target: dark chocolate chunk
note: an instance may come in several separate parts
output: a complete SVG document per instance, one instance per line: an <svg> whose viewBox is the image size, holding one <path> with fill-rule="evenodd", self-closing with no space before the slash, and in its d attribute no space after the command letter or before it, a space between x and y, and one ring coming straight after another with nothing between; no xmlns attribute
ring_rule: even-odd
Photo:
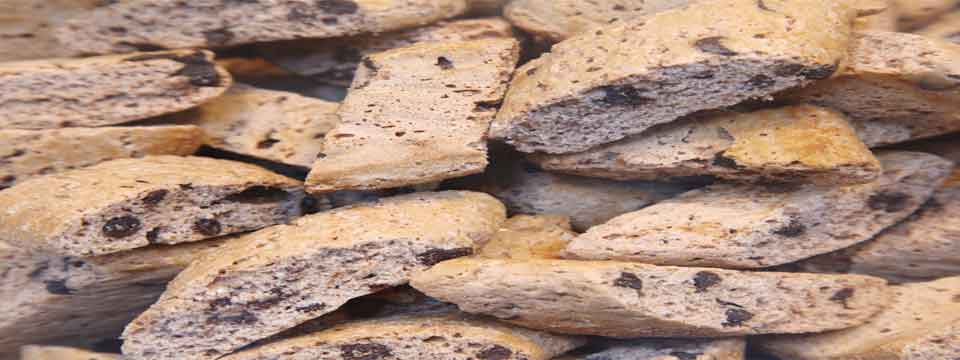
<svg viewBox="0 0 960 360"><path fill-rule="evenodd" d="M492 345L480 351L476 355L479 360L504 360L509 358L513 354L511 350L499 345Z"/></svg>
<svg viewBox="0 0 960 360"><path fill-rule="evenodd" d="M256 146L259 149L268 149L274 146L275 144L280 142L281 141L276 139L270 138L266 138L266 139L259 141Z"/></svg>
<svg viewBox="0 0 960 360"><path fill-rule="evenodd" d="M359 7L355 2L350 0L315 0L316 7L325 12L331 14L340 15L353 14L359 11Z"/></svg>
<svg viewBox="0 0 960 360"><path fill-rule="evenodd" d="M803 72L806 68L804 65L796 63L790 63L781 65L774 71L776 76L784 77L791 76L795 76Z"/></svg>
<svg viewBox="0 0 960 360"><path fill-rule="evenodd" d="M613 282L614 286L634 289L638 291L638 293L642 291L643 285L642 280L632 273L626 272L621 272L620 276Z"/></svg>
<svg viewBox="0 0 960 360"><path fill-rule="evenodd" d="M442 56L437 58L437 60L436 65L440 67L441 69L445 70L449 70L454 68L453 62L447 58Z"/></svg>
<svg viewBox="0 0 960 360"><path fill-rule="evenodd" d="M908 207L908 203L911 198L908 194L896 191L882 191L871 196L868 200L868 206L873 210L882 210L890 213L902 211Z"/></svg>
<svg viewBox="0 0 960 360"><path fill-rule="evenodd" d="M306 306L298 307L296 309L297 311L302 312L314 312L322 310L326 307L326 305L322 303L314 303L316 304L311 304Z"/></svg>
<svg viewBox="0 0 960 360"><path fill-rule="evenodd" d="M189 78L190 83L196 86L204 87L219 86L222 80L220 75L216 67L213 63L207 63L203 64L188 64L174 74L174 76L184 76Z"/></svg>
<svg viewBox="0 0 960 360"><path fill-rule="evenodd" d="M474 250L471 248L456 248L454 249L433 249L416 255L417 260L422 264L428 266L432 266L443 261L460 257L472 255Z"/></svg>
<svg viewBox="0 0 960 360"><path fill-rule="evenodd" d="M642 95L648 90L625 85L619 86L614 85L601 87L598 89L604 92L604 96L598 101L606 105L623 106L638 106L650 103L655 101L651 98Z"/></svg>
<svg viewBox="0 0 960 360"><path fill-rule="evenodd" d="M346 344L340 346L341 357L346 360L375 360L384 359L391 356L391 349L384 345L377 343L369 342L371 343Z"/></svg>
<svg viewBox="0 0 960 360"><path fill-rule="evenodd" d="M738 53L726 47L722 42L725 37L716 36L714 37L708 37L697 40L694 44L700 51L723 56L736 56Z"/></svg>
<svg viewBox="0 0 960 360"><path fill-rule="evenodd" d="M247 204L265 204L278 202L286 200L291 194L280 188L257 185L244 189L243 191L229 195L225 199L226 201Z"/></svg>
<svg viewBox="0 0 960 360"><path fill-rule="evenodd" d="M161 228L162 227L156 227L147 232L146 237L146 238L150 244L156 244L158 239Z"/></svg>
<svg viewBox="0 0 960 360"><path fill-rule="evenodd" d="M770 8L765 4L764 0L757 0L757 4L758 8L765 11L776 12L776 11Z"/></svg>
<svg viewBox="0 0 960 360"><path fill-rule="evenodd" d="M193 230L198 233L208 236L212 236L217 235L221 233L222 229L220 222L214 219L199 219L195 221L193 226Z"/></svg>
<svg viewBox="0 0 960 360"><path fill-rule="evenodd" d="M807 79L814 80L821 80L826 79L832 76L839 68L839 64L831 64L829 65L823 65L811 68L807 68L801 71L799 74Z"/></svg>
<svg viewBox="0 0 960 360"><path fill-rule="evenodd" d="M722 282L722 278L717 274L712 272L706 271L701 271L696 273L694 277L694 285L698 293L704 292L711 287L718 284Z"/></svg>
<svg viewBox="0 0 960 360"><path fill-rule="evenodd" d="M156 190L151 192L144 196L141 200L145 205L153 206L158 204L168 195L169 191L162 189L160 190Z"/></svg>
<svg viewBox="0 0 960 360"><path fill-rule="evenodd" d="M852 288L843 288L834 293L828 300L836 302L843 304L844 308L848 308L847 300L853 296L856 290Z"/></svg>
<svg viewBox="0 0 960 360"><path fill-rule="evenodd" d="M1 178L0 179L0 190L2 190L11 187L16 180L17 180L16 176L10 175L8 175Z"/></svg>
<svg viewBox="0 0 960 360"><path fill-rule="evenodd" d="M735 159L725 156L725 152L721 152L716 154L712 162L712 165L725 168L732 169L740 169L743 167L737 163Z"/></svg>
<svg viewBox="0 0 960 360"><path fill-rule="evenodd" d="M771 233L777 235L788 237L797 237L803 235L806 231L806 225L795 219L791 219L789 223L786 225L772 230Z"/></svg>
<svg viewBox="0 0 960 360"><path fill-rule="evenodd" d="M74 293L74 291L66 286L66 280L50 280L44 281L46 290L50 293L60 295L70 295Z"/></svg>
<svg viewBox="0 0 960 360"><path fill-rule="evenodd" d="M744 322L748 321L753 318L753 314L745 310L737 308L732 309L727 309L725 313L726 318L726 322L722 323L722 326L725 327L742 326Z"/></svg>
<svg viewBox="0 0 960 360"><path fill-rule="evenodd" d="M127 216L115 217L107 221L102 228L102 233L106 236L112 238L122 238L130 236L138 232L141 227L141 223L139 219L129 215L125 215Z"/></svg>

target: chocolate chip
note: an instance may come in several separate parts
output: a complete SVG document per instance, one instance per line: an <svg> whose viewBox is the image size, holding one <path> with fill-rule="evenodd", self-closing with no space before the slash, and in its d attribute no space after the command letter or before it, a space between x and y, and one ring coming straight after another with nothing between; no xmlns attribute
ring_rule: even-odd
<svg viewBox="0 0 960 360"><path fill-rule="evenodd" d="M795 76L803 72L806 68L804 65L795 63L790 63L788 64L784 64L779 66L775 71L775 75L781 77Z"/></svg>
<svg viewBox="0 0 960 360"><path fill-rule="evenodd" d="M706 271L701 271L696 273L694 277L694 285L698 293L705 292L709 288L722 282L722 278L717 274L712 272Z"/></svg>
<svg viewBox="0 0 960 360"><path fill-rule="evenodd" d="M843 304L844 308L848 308L847 300L853 296L856 290L852 288L843 288L834 293L829 299L831 301L838 302Z"/></svg>
<svg viewBox="0 0 960 360"><path fill-rule="evenodd" d="M512 354L512 351L502 346L498 345L492 345L478 352L476 355L479 360L502 360L510 358Z"/></svg>
<svg viewBox="0 0 960 360"><path fill-rule="evenodd" d="M417 260L422 264L428 266L432 266L443 261L455 258L472 255L474 250L471 248L456 248L454 249L432 249L416 255Z"/></svg>
<svg viewBox="0 0 960 360"><path fill-rule="evenodd" d="M613 282L614 286L634 289L638 291L638 294L642 290L643 286L642 280L638 278L635 274L627 272L621 272L620 276Z"/></svg>
<svg viewBox="0 0 960 360"><path fill-rule="evenodd" d="M115 217L107 221L102 228L102 233L106 236L112 238L122 238L130 236L138 232L141 227L141 223L139 219L129 215L125 215L127 216Z"/></svg>
<svg viewBox="0 0 960 360"><path fill-rule="evenodd" d="M882 191L871 196L867 202L868 206L873 210L882 210L889 213L902 211L908 207L908 203L911 198L908 194L896 191Z"/></svg>
<svg viewBox="0 0 960 360"><path fill-rule="evenodd" d="M207 44L211 46L222 46L229 43L234 37L234 34L226 28L222 28L203 32L203 35Z"/></svg>
<svg viewBox="0 0 960 360"><path fill-rule="evenodd" d="M174 74L174 76L183 76L188 77L190 83L196 86L204 87L219 86L221 83L221 77L215 65L211 63L207 63L203 64L188 64Z"/></svg>
<svg viewBox="0 0 960 360"><path fill-rule="evenodd" d="M776 11L770 8L765 4L764 0L757 0L757 4L758 8L765 11L776 12Z"/></svg>
<svg viewBox="0 0 960 360"><path fill-rule="evenodd" d="M266 139L259 141L255 146L259 149L268 149L274 146L275 144L280 142L281 141L276 139L270 138L266 138Z"/></svg>
<svg viewBox="0 0 960 360"><path fill-rule="evenodd" d="M788 237L797 237L803 235L806 231L806 226L800 221L795 219L791 219L789 223L786 225L772 230L771 233L777 235Z"/></svg>
<svg viewBox="0 0 960 360"><path fill-rule="evenodd" d="M152 206L156 205L162 201L168 195L169 191L161 189L162 190L156 190L149 193L140 200L146 205Z"/></svg>
<svg viewBox="0 0 960 360"><path fill-rule="evenodd" d="M265 204L278 202L286 200L291 194L280 188L257 185L245 189L240 192L232 194L224 198L226 201L247 204Z"/></svg>
<svg viewBox="0 0 960 360"><path fill-rule="evenodd" d="M10 175L8 175L1 178L0 179L0 190L2 190L11 187L16 180L17 180L16 176Z"/></svg>
<svg viewBox="0 0 960 360"><path fill-rule="evenodd" d="M697 40L694 45L701 51L704 52L724 56L736 56L738 53L726 47L722 42L725 37L716 36L714 37L708 37Z"/></svg>
<svg viewBox="0 0 960 360"><path fill-rule="evenodd" d="M66 286L66 280L47 280L49 281L44 281L46 290L50 293L60 295L70 295L74 293L74 291Z"/></svg>
<svg viewBox="0 0 960 360"><path fill-rule="evenodd" d="M747 83L752 87L757 88L767 88L772 86L776 84L776 81L768 76L760 74L754 76L749 79Z"/></svg>
<svg viewBox="0 0 960 360"><path fill-rule="evenodd" d="M668 354L671 356L673 356L681 360L697 360L704 353L692 353L675 351Z"/></svg>
<svg viewBox="0 0 960 360"><path fill-rule="evenodd" d="M598 101L606 105L621 106L638 106L647 104L653 102L653 99L642 95L649 90L624 85L620 86L606 86L598 88L604 93L604 96Z"/></svg>
<svg viewBox="0 0 960 360"><path fill-rule="evenodd" d="M454 68L453 62L447 58L445 57L441 56L437 58L437 61L435 65L439 66L442 70L450 70Z"/></svg>
<svg viewBox="0 0 960 360"><path fill-rule="evenodd" d="M392 355L389 347L378 343L374 343L349 344L341 345L340 347L341 357L345 360L375 360L384 359Z"/></svg>
<svg viewBox="0 0 960 360"><path fill-rule="evenodd" d="M327 13L338 15L353 14L357 12L359 8L355 2L350 0L315 0L316 7Z"/></svg>
<svg viewBox="0 0 960 360"><path fill-rule="evenodd" d="M193 226L193 230L198 233L208 236L212 236L217 235L221 233L222 229L220 222L214 219L199 219L195 221Z"/></svg>
<svg viewBox="0 0 960 360"><path fill-rule="evenodd" d="M743 168L741 165L737 164L736 160L732 158L725 156L725 152L720 152L715 155L713 160L712 165L724 168L733 169L739 169Z"/></svg>
<svg viewBox="0 0 960 360"><path fill-rule="evenodd" d="M314 312L322 310L326 307L326 305L322 303L314 303L316 304L311 304L306 306L298 307L296 309L297 311L302 312Z"/></svg>
<svg viewBox="0 0 960 360"><path fill-rule="evenodd" d="M722 323L722 326L725 327L742 326L743 323L753 318L754 316L753 314L745 310L737 308L732 309L727 309L725 313L726 318L726 322Z"/></svg>
<svg viewBox="0 0 960 360"><path fill-rule="evenodd" d="M161 227L155 227L146 233L146 238L149 244L156 244L161 230Z"/></svg>
<svg viewBox="0 0 960 360"><path fill-rule="evenodd" d="M534 67L531 68L526 71L526 73L529 77L530 76L534 75L538 70L538 68Z"/></svg>
<svg viewBox="0 0 960 360"><path fill-rule="evenodd" d="M832 76L839 68L839 64L832 64L828 65L823 65L811 68L806 68L798 73L806 79L815 80L821 80L826 79Z"/></svg>

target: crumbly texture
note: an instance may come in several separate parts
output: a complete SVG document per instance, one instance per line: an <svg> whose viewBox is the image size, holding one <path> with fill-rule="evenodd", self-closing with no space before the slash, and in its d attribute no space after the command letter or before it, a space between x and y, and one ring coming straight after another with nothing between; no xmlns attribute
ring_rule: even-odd
<svg viewBox="0 0 960 360"><path fill-rule="evenodd" d="M838 252L816 257L797 264L798 270L816 272L845 272L865 274L882 277L895 282L927 281L949 276L960 275L960 211L960 171L955 171L953 175L943 187L939 189L927 203L905 221L887 229L869 241Z"/></svg>
<svg viewBox="0 0 960 360"><path fill-rule="evenodd" d="M0 62L62 57L73 55L54 38L52 29L65 19L73 15L94 8L101 0L5 0L0 5L0 40Z"/></svg>
<svg viewBox="0 0 960 360"><path fill-rule="evenodd" d="M163 48L222 47L248 43L305 38L328 38L367 33L377 33L425 25L464 13L468 9L464 0L290 0L260 1L210 0L196 4L173 0L149 1L120 1L104 3L101 7L67 21L54 32L61 42L75 51L89 53L117 53L146 48Z"/></svg>
<svg viewBox="0 0 960 360"><path fill-rule="evenodd" d="M74 342L78 339L117 338L124 326L155 302L171 279L191 262L209 253L216 253L225 240L217 239L173 246L156 246L103 256L85 258L37 256L18 251L0 251L0 299L5 299L0 304L0 358L5 358L3 354L28 344Z"/></svg>
<svg viewBox="0 0 960 360"><path fill-rule="evenodd" d="M836 109L846 114L853 123L864 142L872 147L939 135L960 130L960 112L957 104L960 97L960 46L941 40L913 34L870 31L857 34L852 42L850 53L850 62L845 71L830 79L796 91L789 91L779 96L784 100L796 103L811 103Z"/></svg>
<svg viewBox="0 0 960 360"><path fill-rule="evenodd" d="M557 358L557 360L744 360L746 340L740 338L724 338L726 339L700 340L644 340L606 341L606 344L600 345L601 349L596 351L586 351Z"/></svg>
<svg viewBox="0 0 960 360"><path fill-rule="evenodd" d="M569 217L564 216L550 215L518 215L510 218L498 232L494 238L480 249L477 255L483 258L503 259L560 258L560 253L573 238L578 234L572 231Z"/></svg>
<svg viewBox="0 0 960 360"><path fill-rule="evenodd" d="M606 223L592 228L572 241L565 250L564 257L581 259L634 261L656 264L684 266L710 266L728 268L760 268L788 263L848 247L870 239L883 230L906 218L926 202L951 173L953 163L933 155L907 152L888 152L878 154L885 173L874 183L837 187L771 184L760 186L725 184L712 185L613 219Z"/></svg>
<svg viewBox="0 0 960 360"><path fill-rule="evenodd" d="M892 287L893 301L890 306L864 325L844 330L819 334L780 336L759 339L755 344L764 351L787 359L802 360L850 360L859 359L882 360L938 360L953 359L960 354L955 343L946 342L937 344L934 339L948 339L951 335L955 340L958 333L937 333L944 330L956 331L960 320L960 277L952 277L930 282L908 284ZM921 355L937 353L937 347L949 356L941 357Z"/></svg>
<svg viewBox="0 0 960 360"><path fill-rule="evenodd" d="M888 301L886 282L881 279L859 275L834 275L764 272L744 272L709 268L673 267L606 261L537 260L495 260L462 258L441 263L412 278L411 285L429 296L457 304L462 311L493 316L503 321L531 328L560 333L623 337L711 337L774 333L804 333L846 328L861 324L885 307Z"/></svg>
<svg viewBox="0 0 960 360"><path fill-rule="evenodd" d="M540 154L529 157L545 169L585 176L600 177L618 180L668 180L678 177L708 175L741 182L791 182L827 185L860 184L873 181L881 174L880 164L868 148L860 141L855 131L840 113L806 104L744 113L736 113L693 118L662 125L651 129L639 135L610 144L600 146L581 153L557 155Z"/></svg>
<svg viewBox="0 0 960 360"><path fill-rule="evenodd" d="M933 38L938 38L956 44L960 44L960 11L954 11L945 15L937 21L922 29L916 31L917 34Z"/></svg>
<svg viewBox="0 0 960 360"><path fill-rule="evenodd" d="M649 0L645 1L625 0L598 0L592 1L570 0L515 0L508 3L504 10L504 15L511 23L529 33L533 34L543 40L553 43L558 42L588 31L615 23L632 20L690 4L697 0Z"/></svg>
<svg viewBox="0 0 960 360"><path fill-rule="evenodd" d="M338 103L303 96L291 92L261 89L246 85L236 84L222 96L195 109L175 115L178 120L200 126L209 136L208 145L219 149L294 166L309 168L323 149L323 137L338 124L339 118L336 114Z"/></svg>
<svg viewBox="0 0 960 360"><path fill-rule="evenodd" d="M413 193L411 194L329 211L301 218L289 225L278 225L239 238L228 243L218 254L196 262L181 273L170 285L159 301L129 325L124 332L123 354L130 359L214 359L237 350L244 346L335 310L350 299L406 283L409 277L443 260L472 254L474 249L490 239L505 219L505 210L502 204L488 195L468 192Z"/></svg>
<svg viewBox="0 0 960 360"><path fill-rule="evenodd" d="M670 122L695 112L734 105L749 99L762 98L779 91L829 77L841 66L850 38L850 27L856 11L846 4L830 0L717 0L672 10L591 31L554 45L550 52L518 69L490 134L525 152L572 153L640 133L654 125Z"/></svg>
<svg viewBox="0 0 960 360"><path fill-rule="evenodd" d="M88 127L112 125L188 109L222 94L232 81L230 74L213 62L213 53L203 50L179 50L167 52L141 53L104 56L80 59L58 59L0 63L0 105L4 110L0 115L0 129L41 129L65 127Z"/></svg>
<svg viewBox="0 0 960 360"><path fill-rule="evenodd" d="M198 157L150 156L145 158L113 160L89 167L32 179L0 192L0 233L4 233L4 241L21 248L77 256L101 255L156 244L173 244L200 240L228 234L253 230L278 223L287 222L299 216L311 201L305 201L301 183L253 165L232 161Z"/></svg>
<svg viewBox="0 0 960 360"><path fill-rule="evenodd" d="M223 360L265 360L281 358L294 360L321 359L337 360L382 359L515 360L549 360L584 343L580 338L550 334L509 325L486 319L454 312L447 314L415 314L346 323L321 331L283 340L227 356Z"/></svg>
<svg viewBox="0 0 960 360"><path fill-rule="evenodd" d="M897 11L899 15L898 20L899 30L907 32L913 31L924 27L935 21L945 14L957 7L957 0L893 0Z"/></svg>
<svg viewBox="0 0 960 360"><path fill-rule="evenodd" d="M0 190L33 177L84 167L110 160L126 158L136 158L151 155L175 155L186 156L194 153L205 141L204 131L195 126L133 126L127 127L76 128L33 130L0 129Z"/></svg>
<svg viewBox="0 0 960 360"><path fill-rule="evenodd" d="M902 352L904 360L926 360L955 359L960 357L960 320L950 326L933 332L928 335L905 346Z"/></svg>
<svg viewBox="0 0 960 360"><path fill-rule="evenodd" d="M407 46L422 42L467 41L494 38L511 38L515 36L510 24L501 18L492 18L470 19L445 21L423 27L383 34L327 39L307 39L267 44L259 51L269 60L293 72L321 82L345 86L349 86L354 78L354 74L364 57L380 52Z"/></svg>
<svg viewBox="0 0 960 360"><path fill-rule="evenodd" d="M489 39L464 42L423 43L366 56L348 95L337 112L342 122L326 136L323 152L314 165L306 181L308 192L329 192L339 190L365 190L390 188L437 181L482 172L488 164L486 134L519 56L518 42L511 39Z"/></svg>
<svg viewBox="0 0 960 360"><path fill-rule="evenodd" d="M121 354L98 353L82 349L56 346L45 346L32 345L22 347L20 360L121 360Z"/></svg>

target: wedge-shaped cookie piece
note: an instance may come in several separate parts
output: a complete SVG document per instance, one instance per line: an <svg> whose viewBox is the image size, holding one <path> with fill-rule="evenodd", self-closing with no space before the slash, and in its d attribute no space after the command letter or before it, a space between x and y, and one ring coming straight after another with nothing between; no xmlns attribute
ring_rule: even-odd
<svg viewBox="0 0 960 360"><path fill-rule="evenodd" d="M290 92L261 89L246 85L234 85L224 95L193 110L175 115L177 119L200 126L210 136L209 145L219 149L295 166L310 167L323 148L323 136L337 125L339 119L336 114L338 103L303 96Z"/></svg>
<svg viewBox="0 0 960 360"><path fill-rule="evenodd" d="M579 350L572 354L557 358L557 360L744 360L746 341L739 338L725 338L727 339L703 340L670 340L666 339L646 340L609 341L599 345L599 349Z"/></svg>
<svg viewBox="0 0 960 360"><path fill-rule="evenodd" d="M463 258L441 263L411 280L411 285L431 297L456 304L466 312L491 315L504 321L535 329L561 333L624 337L703 337L774 333L806 333L851 327L863 323L887 305L885 280L866 276L734 271L708 268L670 267L633 263L560 260L492 260Z"/></svg>
<svg viewBox="0 0 960 360"><path fill-rule="evenodd" d="M612 23L631 20L687 5L697 0L649 0L645 1L625 0L608 0L590 1L568 0L516 0L511 2L504 8L504 15L512 23L518 27L544 40L551 42L558 42L596 28L607 26Z"/></svg>
<svg viewBox="0 0 960 360"><path fill-rule="evenodd" d="M76 256L99 255L155 244L172 244L200 240L217 236L246 231L292 220L300 215L304 196L301 183L252 165L231 161L197 157L151 156L146 158L114 160L90 167L28 180L0 192L0 233L4 234L4 240L17 247Z"/></svg>
<svg viewBox="0 0 960 360"><path fill-rule="evenodd" d="M161 0L148 2L132 1L110 2L91 12L72 18L57 30L56 35L62 43L79 52L98 53L126 52L143 48L221 47L247 43L304 38L327 38L366 33L377 33L423 25L462 14L466 9L465 0L416 0L394 1L370 0L292 0L283 2L216 0L189 6L174 0Z"/></svg>
<svg viewBox="0 0 960 360"><path fill-rule="evenodd" d="M908 32L922 28L937 20L942 16L948 13L957 6L957 1L953 0L893 0L900 17L898 17L900 30Z"/></svg>
<svg viewBox="0 0 960 360"><path fill-rule="evenodd" d="M461 360L485 359L508 360L547 360L581 345L583 341L575 337L557 335L521 328L482 318L455 312L444 314L415 314L346 323L329 329L283 340L227 356L223 360L262 360L282 358L339 359L347 360L364 359L438 359Z"/></svg>
<svg viewBox="0 0 960 360"><path fill-rule="evenodd" d="M0 162L0 189L7 188L18 182L33 177L92 165L109 160L140 157L148 155L179 155L184 156L192 154L205 142L204 132L195 126L136 126L130 127L74 128L37 130L0 130Z"/></svg>
<svg viewBox="0 0 960 360"><path fill-rule="evenodd" d="M571 230L570 220L567 216L545 215L518 215L510 218L498 232L495 237L481 248L477 255L484 258L503 259L558 258L570 240L578 235Z"/></svg>
<svg viewBox="0 0 960 360"><path fill-rule="evenodd" d="M519 45L515 40L490 39L465 42L426 43L379 53L365 58L352 87L338 112L342 122L327 135L323 153L314 165L307 180L308 192L328 192L338 190L365 190L397 187L430 182L482 172L487 164L486 133L519 56Z"/></svg>
<svg viewBox="0 0 960 360"><path fill-rule="evenodd" d="M99 353L87 350L75 348L56 346L45 346L32 345L21 348L21 360L121 360L121 354Z"/></svg>
<svg viewBox="0 0 960 360"><path fill-rule="evenodd" d="M916 32L917 34L933 38L938 38L953 43L960 44L960 11L955 11L945 15L936 22Z"/></svg>
<svg viewBox="0 0 960 360"><path fill-rule="evenodd" d="M871 147L938 135L960 130L960 112L957 105L960 94L960 46L940 40L912 34L887 32L864 32L856 35L850 50L850 63L846 70L834 77L797 91L790 91L779 96L784 100L800 103L811 103L836 109L849 116L864 142Z"/></svg>
<svg viewBox="0 0 960 360"><path fill-rule="evenodd" d="M159 301L128 326L124 333L124 355L131 359L214 359L254 342L335 310L350 299L406 283L409 277L443 260L472 254L475 248L491 238L505 219L505 209L497 200L485 194L466 192L439 192L410 194L333 210L299 219L290 225L279 225L250 234L230 242L221 252L189 267L174 280Z"/></svg>
<svg viewBox="0 0 960 360"><path fill-rule="evenodd" d="M953 166L952 162L929 154L904 152L889 152L878 155L886 172L874 183L840 187L819 187L811 185L777 185L757 186L726 184L712 185L613 219L605 224L594 227L572 241L565 251L566 257L586 259L611 259L669 265L735 268L760 268L788 263L837 250L868 240L886 228L906 218L921 206L948 177Z"/></svg>
<svg viewBox="0 0 960 360"><path fill-rule="evenodd" d="M698 111L724 107L831 76L844 56L855 11L842 2L819 0L783 1L721 0L704 2L589 32L557 44L550 53L519 68L490 133L525 152L571 153L640 133L652 126L672 121Z"/></svg>
<svg viewBox="0 0 960 360"><path fill-rule="evenodd" d="M102 126L127 122L187 109L220 95L232 81L229 74L213 62L213 53L200 50L180 50L178 51L104 56L81 59L63 59L0 63L0 102L5 110L0 115L0 128L38 129L79 126L83 127Z"/></svg>
<svg viewBox="0 0 960 360"><path fill-rule="evenodd" d="M790 182L813 183L828 185L865 183L875 180L881 171L879 162L857 136L855 131L840 113L813 106L792 106L783 108L688 119L653 128L642 134L614 143L597 147L581 153L557 155L535 155L530 158L546 169L581 175L624 180L668 180L675 177L710 175L732 180L751 182Z"/></svg>
<svg viewBox="0 0 960 360"><path fill-rule="evenodd" d="M75 14L94 8L99 4L101 0L5 0L0 5L0 40L0 62L62 57L72 55L55 38L52 31L54 27L65 19Z"/></svg>
<svg viewBox="0 0 960 360"><path fill-rule="evenodd" d="M953 277L931 282L909 284L891 287L895 295L890 306L864 325L844 330L817 334L767 337L755 343L764 351L787 359L804 360L877 359L908 359L921 360L950 359L960 355L956 351L945 357L928 357L907 355L911 352L929 350L932 343L924 338L935 333L960 324L960 281L960 277Z"/></svg>
<svg viewBox="0 0 960 360"><path fill-rule="evenodd" d="M101 337L117 338L125 325L150 306L162 293L167 282L192 261L209 252L216 253L223 240L212 240L172 246L155 246L114 254L87 258L35 256L18 251L0 250L0 335L0 358L9 350L15 350L21 346L34 343L61 343Z"/></svg>
<svg viewBox="0 0 960 360"><path fill-rule="evenodd" d="M340 85L349 86L363 57L379 52L412 45L419 42L465 41L493 38L510 38L514 36L511 25L501 18L483 18L446 21L423 27L377 35L367 35L343 38L323 39L312 39L266 44L261 51L267 59L291 71L318 81Z"/></svg>

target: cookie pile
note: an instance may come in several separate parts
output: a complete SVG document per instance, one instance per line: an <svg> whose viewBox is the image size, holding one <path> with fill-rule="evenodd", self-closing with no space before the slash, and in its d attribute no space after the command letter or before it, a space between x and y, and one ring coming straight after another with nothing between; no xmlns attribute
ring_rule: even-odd
<svg viewBox="0 0 960 360"><path fill-rule="evenodd" d="M219 359L734 360L951 359L960 357L960 222L960 141L960 11L955 0L215 0L191 1L10 0L0 5L0 236L0 359Z"/></svg>

